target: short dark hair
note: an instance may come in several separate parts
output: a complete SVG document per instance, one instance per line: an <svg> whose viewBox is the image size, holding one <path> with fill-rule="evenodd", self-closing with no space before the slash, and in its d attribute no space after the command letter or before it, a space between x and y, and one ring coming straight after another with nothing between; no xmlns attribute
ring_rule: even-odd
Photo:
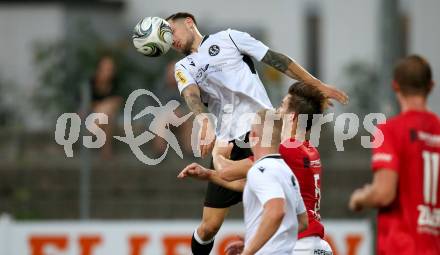
<svg viewBox="0 0 440 255"><path fill-rule="evenodd" d="M412 55L399 60L394 69L394 79L399 85L401 91L403 95L421 95L426 96L430 91L431 87L432 75L431 68L428 62L422 57L418 55Z"/></svg>
<svg viewBox="0 0 440 255"><path fill-rule="evenodd" d="M270 131L272 131L270 143L271 147L278 147L281 142L281 135L283 124L283 119L278 117L279 116L275 110L271 109L262 109L257 112L257 116L258 116L261 122L256 125L261 125L261 130L262 130L260 139L261 138L265 137L265 132ZM268 123L273 123L272 129L268 129L265 125Z"/></svg>
<svg viewBox="0 0 440 255"><path fill-rule="evenodd" d="M303 114L307 114L307 122L306 131L308 131L312 128L313 124L313 114L322 114L324 110L326 99L322 92L316 88L303 82L297 82L289 87L288 93L290 96L288 100L287 112L290 113Z"/></svg>
<svg viewBox="0 0 440 255"><path fill-rule="evenodd" d="M165 20L169 21L169 20L173 21L178 19L191 18L196 26L197 24L196 20L193 14L186 12L179 12L174 14L173 14L166 18Z"/></svg>

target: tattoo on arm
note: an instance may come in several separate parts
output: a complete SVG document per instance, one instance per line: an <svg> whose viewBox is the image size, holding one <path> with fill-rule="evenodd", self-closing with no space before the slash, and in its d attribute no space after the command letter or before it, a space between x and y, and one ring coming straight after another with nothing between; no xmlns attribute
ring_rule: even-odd
<svg viewBox="0 0 440 255"><path fill-rule="evenodd" d="M283 73L284 73L292 78L297 80L301 80L299 76L296 73L289 69L289 67L292 63L296 63L294 61L287 56L281 53L279 53L269 49L266 54L261 61L271 66L277 70Z"/></svg>
<svg viewBox="0 0 440 255"><path fill-rule="evenodd" d="M186 94L184 94L184 98L190 110L196 115L207 112L200 98L200 95L196 93L192 92Z"/></svg>
<svg viewBox="0 0 440 255"><path fill-rule="evenodd" d="M284 73L288 68L289 64L293 62L291 59L283 54L273 51L269 49L264 57L263 56L262 62L263 62Z"/></svg>

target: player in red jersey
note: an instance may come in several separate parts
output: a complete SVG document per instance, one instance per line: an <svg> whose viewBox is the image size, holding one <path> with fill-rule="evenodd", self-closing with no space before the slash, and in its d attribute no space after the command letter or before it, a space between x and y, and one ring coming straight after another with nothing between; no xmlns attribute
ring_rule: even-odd
<svg viewBox="0 0 440 255"><path fill-rule="evenodd" d="M318 150L304 138L313 125L313 114L321 114L323 111L325 100L324 96L317 90L300 82L292 85L289 89L289 93L285 97L279 110L282 114L288 114L289 118L284 118L288 121L284 125L289 129L288 138L279 146L279 151L282 157L298 179L302 196L307 210L309 225L307 229L298 235L298 240L295 247L294 254L321 254L328 255L333 253L327 241L323 240L324 234L324 227L320 221L319 209L321 194L320 195L321 164ZM245 178L248 170L253 165L253 158L236 161L226 159L223 155L228 153L216 146L213 152L214 165L217 171L211 171L210 180L220 185L232 188ZM307 117L307 122L298 126L298 117L300 113Z"/></svg>
<svg viewBox="0 0 440 255"><path fill-rule="evenodd" d="M349 207L356 211L366 208L378 208L377 254L381 255L398 254L411 254L436 255L440 254L440 197L439 186L440 136L440 118L427 109L427 98L433 86L430 66L426 60L419 56L414 55L402 59L395 67L392 86L401 108L401 113L378 127L382 133L383 143L373 150L372 165L374 175L372 183L354 192L351 197Z"/></svg>

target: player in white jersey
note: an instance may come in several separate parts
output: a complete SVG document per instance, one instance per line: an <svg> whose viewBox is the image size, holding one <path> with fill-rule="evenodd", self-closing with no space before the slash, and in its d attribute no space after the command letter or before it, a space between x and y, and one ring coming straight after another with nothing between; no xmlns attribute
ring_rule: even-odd
<svg viewBox="0 0 440 255"><path fill-rule="evenodd" d="M343 103L347 102L348 98L343 92L318 80L293 60L283 54L275 52L262 43L246 33L230 29L210 35L202 36L198 30L194 16L188 13L176 13L167 18L173 32L173 49L187 56L175 64L175 76L180 93L184 98L190 110L197 116L210 112L217 118L217 126L214 131L214 122L208 118L197 118L202 129L199 141L216 137L223 140L243 139L247 143L247 136L250 130L251 114L263 108L273 108L252 63L251 57L273 67L294 79L302 81L319 89L326 97L338 100ZM192 241L192 250L195 255L209 254L212 248L215 235L218 231L228 211L229 207L241 201L242 197L241 193L229 190L209 182L205 200L202 221L194 233ZM250 148L241 148L234 143L231 155L232 160L248 158L251 154ZM208 154L214 145L216 139L212 139L209 143L199 143L202 157Z"/></svg>
<svg viewBox="0 0 440 255"><path fill-rule="evenodd" d="M240 253L244 255L253 254L266 254L291 255L294 249L298 233L306 229L308 224L308 216L300 193L298 181L289 167L284 161L278 151L281 138L282 120L276 118L273 110L260 110L257 115L259 121L253 124L249 137L256 142L251 144L255 162L247 173L246 181L242 180L227 183L227 187L237 190L243 190L244 217L246 229L244 250ZM180 179L187 176L199 178L206 178L215 171L206 169L194 163L186 167L179 175ZM271 137L270 144L264 144L264 137ZM266 123L273 123L272 128L267 127Z"/></svg>

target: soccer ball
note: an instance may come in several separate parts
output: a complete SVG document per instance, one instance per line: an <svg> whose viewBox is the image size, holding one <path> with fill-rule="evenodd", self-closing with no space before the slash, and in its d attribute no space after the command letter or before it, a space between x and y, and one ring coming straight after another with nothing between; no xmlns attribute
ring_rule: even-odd
<svg viewBox="0 0 440 255"><path fill-rule="evenodd" d="M141 20L134 28L133 35L132 37L134 46L138 51L146 56L153 57L157 57L162 55L166 53L170 48L172 44L173 40L172 31L170 26L168 22L161 18L157 17L146 17Z"/></svg>

